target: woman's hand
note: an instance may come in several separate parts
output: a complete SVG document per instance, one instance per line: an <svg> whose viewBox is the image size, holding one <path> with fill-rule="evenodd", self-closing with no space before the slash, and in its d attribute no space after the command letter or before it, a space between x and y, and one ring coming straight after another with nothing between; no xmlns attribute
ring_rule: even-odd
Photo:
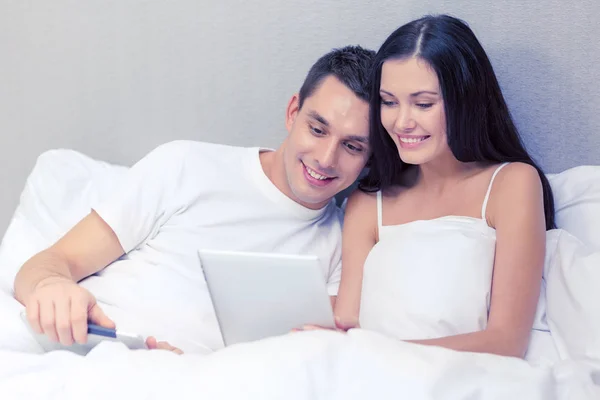
<svg viewBox="0 0 600 400"><path fill-rule="evenodd" d="M169 344L168 342L164 341L157 341L157 339L151 336L147 338L146 343L149 349L167 350L175 353L179 355L183 354L183 351Z"/></svg>
<svg viewBox="0 0 600 400"><path fill-rule="evenodd" d="M302 327L293 329L292 332L306 331L315 330L328 330L340 332L345 333L350 329L359 328L358 323L350 324L341 321L340 317L335 316L335 328L331 328L314 325L305 325Z"/></svg>
<svg viewBox="0 0 600 400"><path fill-rule="evenodd" d="M343 333L346 333L346 331L338 328L331 328L314 325L304 325L304 326L300 328L296 328L292 329L292 332L308 331L317 330L326 330L335 331Z"/></svg>

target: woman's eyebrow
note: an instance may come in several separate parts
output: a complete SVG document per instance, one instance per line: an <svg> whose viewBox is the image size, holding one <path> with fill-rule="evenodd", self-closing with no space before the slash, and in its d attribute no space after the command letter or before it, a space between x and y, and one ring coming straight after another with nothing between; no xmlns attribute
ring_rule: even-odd
<svg viewBox="0 0 600 400"><path fill-rule="evenodd" d="M416 97L423 94L438 95L440 94L434 91L423 90L411 94L410 96L412 97Z"/></svg>

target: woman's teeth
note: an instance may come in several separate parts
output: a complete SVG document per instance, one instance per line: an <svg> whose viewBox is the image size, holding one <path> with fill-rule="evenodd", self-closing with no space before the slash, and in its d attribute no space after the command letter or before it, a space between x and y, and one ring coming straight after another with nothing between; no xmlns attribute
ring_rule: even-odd
<svg viewBox="0 0 600 400"><path fill-rule="evenodd" d="M422 141L428 138L430 136L422 136L424 137L410 138L399 138L400 141L404 143L417 143Z"/></svg>

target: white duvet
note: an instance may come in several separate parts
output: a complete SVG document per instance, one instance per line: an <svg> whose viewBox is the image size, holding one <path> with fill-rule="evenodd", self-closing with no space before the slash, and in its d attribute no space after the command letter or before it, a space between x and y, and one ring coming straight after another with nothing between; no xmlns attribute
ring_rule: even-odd
<svg viewBox="0 0 600 400"><path fill-rule="evenodd" d="M527 361L484 354L462 353L440 348L410 344L389 339L374 332L351 330L347 335L326 331L294 333L284 336L230 347L209 355L187 354L180 356L164 351L132 351L117 343L104 343L84 357L63 351L44 354L29 354L24 352L5 350L0 351L0 395L2 399L173 399L371 399L396 398L417 400L422 399L600 399L600 361L596 359L561 360L550 366L533 365ZM4 311L16 307L4 307L10 298L2 299ZM14 334L20 329L13 326Z"/></svg>
<svg viewBox="0 0 600 400"><path fill-rule="evenodd" d="M457 352L441 348L400 342L366 330L352 330L347 334L323 331L294 333L261 341L233 346L209 355L187 354L180 356L164 351L132 351L117 343L104 343L84 357L67 352L42 353L18 316L23 307L11 297L10 286L17 268L29 256L60 236L68 227L88 211L87 202L94 193L94 187L105 183L119 168L96 162L74 152L60 151L45 155L29 178L18 209L0 248L0 399L188 399L379 399L386 398L418 400L423 399L600 399L600 250L592 245L593 238L582 241L563 230L548 231L543 290L526 360L483 354ZM566 207L566 200L558 205Z"/></svg>

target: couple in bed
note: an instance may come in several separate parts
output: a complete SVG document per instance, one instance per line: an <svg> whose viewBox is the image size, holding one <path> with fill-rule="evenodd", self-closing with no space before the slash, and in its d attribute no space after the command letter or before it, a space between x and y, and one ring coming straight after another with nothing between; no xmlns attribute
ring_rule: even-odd
<svg viewBox="0 0 600 400"><path fill-rule="evenodd" d="M312 66L298 94L291 97L286 112L287 137L278 149L243 148L181 140L162 145L135 164L113 190L92 206L92 212L52 246L25 262L14 280L15 297L25 305L31 327L64 344L85 341L87 321L158 337L148 337L148 347L191 352L217 349L222 345L216 319L196 255L197 247L231 250L319 255L334 307L339 331L357 327L379 331L396 338L455 349L522 357L526 349L538 301L545 251L545 230L554 227L553 202L549 183L523 147L488 58L472 31L461 21L448 16L428 16L400 27L389 36L377 53L358 47L347 47L327 53ZM348 200L344 216L336 205L333 196L353 185L366 166L368 171Z"/></svg>

